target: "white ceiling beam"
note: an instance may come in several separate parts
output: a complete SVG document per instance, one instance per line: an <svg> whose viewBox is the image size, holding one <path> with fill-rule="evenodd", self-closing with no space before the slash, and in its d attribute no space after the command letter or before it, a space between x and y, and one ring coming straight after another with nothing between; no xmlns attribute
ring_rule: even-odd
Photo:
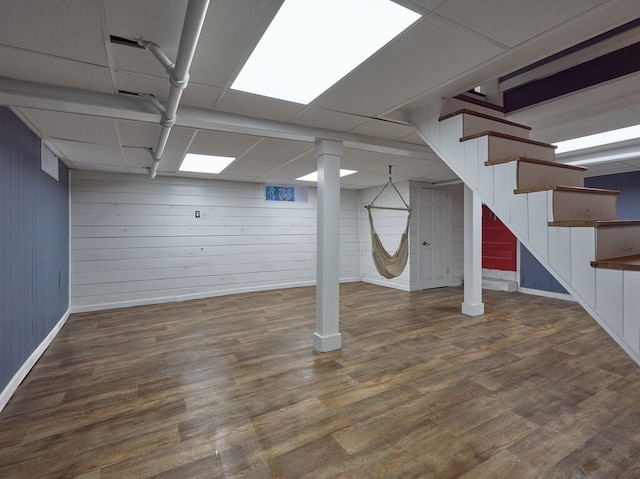
<svg viewBox="0 0 640 479"><path fill-rule="evenodd" d="M328 139L344 142L345 147L400 156L426 159L433 158L433 154L426 145L421 145L328 129L323 129L277 121L191 107L180 107L175 125L188 128L241 134L278 139L304 141L313 143L318 139ZM150 100L140 97L117 96L103 93L86 91L51 85L20 81L0 77L0 104L12 107L37 109L108 118L137 121L158 124L162 115Z"/></svg>
<svg viewBox="0 0 640 479"><path fill-rule="evenodd" d="M345 147L394 155L426 159L434 156L427 146L380 138L334 130L317 128L272 120L256 118L219 111L213 111L190 107L180 107L176 125L191 128L219 131L279 139L315 142L317 138L344 142Z"/></svg>

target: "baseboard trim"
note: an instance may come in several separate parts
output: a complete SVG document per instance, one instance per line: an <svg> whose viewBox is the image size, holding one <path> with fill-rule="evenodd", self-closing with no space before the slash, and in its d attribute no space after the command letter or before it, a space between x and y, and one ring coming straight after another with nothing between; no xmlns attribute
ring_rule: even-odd
<svg viewBox="0 0 640 479"><path fill-rule="evenodd" d="M0 394L0 412L2 411L21 383L62 328L71 314L69 308L62 317L40 344L32 353L15 374L4 389Z"/></svg>
<svg viewBox="0 0 640 479"><path fill-rule="evenodd" d="M86 305L75 305L71 307L71 313L80 313L106 310L148 305L179 302L199 299L203 299L222 296L247 293L299 287L315 286L317 282L313 281L306 281L258 286L243 287L224 290L219 290L183 295L150 298L108 303L101 303ZM346 277L340 279L340 283L357 282L362 281L360 277Z"/></svg>
<svg viewBox="0 0 640 479"><path fill-rule="evenodd" d="M552 292L541 290L533 289L522 287L520 287L519 292L527 294L545 297L551 298L571 301L576 302L572 295L565 293Z"/></svg>
<svg viewBox="0 0 640 479"><path fill-rule="evenodd" d="M410 290L409 285L391 282L391 281L380 280L367 277L369 278L362 278L362 282L368 283L376 285L409 292Z"/></svg>

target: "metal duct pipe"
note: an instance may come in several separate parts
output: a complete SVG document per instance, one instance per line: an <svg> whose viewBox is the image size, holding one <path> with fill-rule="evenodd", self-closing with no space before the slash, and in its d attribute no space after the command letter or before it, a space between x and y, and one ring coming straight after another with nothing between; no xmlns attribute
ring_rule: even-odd
<svg viewBox="0 0 640 479"><path fill-rule="evenodd" d="M162 128L157 145L152 155L153 161L149 171L151 178L155 178L158 166L164 152L171 129L177 118L176 114L182 94L189 81L189 72L209 4L209 0L189 0L186 13L175 65L170 61L157 45L149 43L145 45L156 57L168 72L171 85L167 104L161 120Z"/></svg>

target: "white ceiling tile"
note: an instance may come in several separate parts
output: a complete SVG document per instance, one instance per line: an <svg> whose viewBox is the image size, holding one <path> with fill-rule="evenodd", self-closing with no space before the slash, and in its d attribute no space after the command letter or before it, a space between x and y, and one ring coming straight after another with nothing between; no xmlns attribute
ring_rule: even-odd
<svg viewBox="0 0 640 479"><path fill-rule="evenodd" d="M110 72L107 67L65 59L44 54L26 51L0 45L0 76L9 77L15 79L93 91L109 93L113 93L113 87Z"/></svg>
<svg viewBox="0 0 640 479"><path fill-rule="evenodd" d="M340 112L326 110L309 106L290 120L294 123L318 128L342 131L350 131L369 120L362 117Z"/></svg>
<svg viewBox="0 0 640 479"><path fill-rule="evenodd" d="M54 147L58 149L64 156L77 165L81 163L86 164L120 166L125 166L125 164L121 149L117 146L101 145L63 140L50 140Z"/></svg>
<svg viewBox="0 0 640 479"><path fill-rule="evenodd" d="M8 45L33 52L41 52L59 57L102 66L108 65L100 16L97 1L75 1L22 0L2 2L2 28L0 28L0 44Z"/></svg>
<svg viewBox="0 0 640 479"><path fill-rule="evenodd" d="M182 153L178 153L165 150L164 154L159 164L158 168L158 172L174 173L177 172L180 165L182 161L184 155Z"/></svg>
<svg viewBox="0 0 640 479"><path fill-rule="evenodd" d="M422 145L426 145L423 139L419 136L417 132L413 131L411 133L403 137L398 138L399 141L401 141L409 143Z"/></svg>
<svg viewBox="0 0 640 479"><path fill-rule="evenodd" d="M150 151L143 148L123 148L125 162L124 164L129 168L139 168L150 167L152 162L152 157Z"/></svg>
<svg viewBox="0 0 640 479"><path fill-rule="evenodd" d="M189 148L189 152L199 154L216 155L221 156L238 157L242 156L245 152L257 143L260 139L259 137L229 133L199 130Z"/></svg>
<svg viewBox="0 0 640 479"><path fill-rule="evenodd" d="M122 90L137 93L151 94L161 102L165 103L167 101L170 88L170 83L168 77L162 77L150 76L126 72L116 72L116 81L118 90ZM201 85L190 82L182 95L180 105L185 105L208 109L212 108L221 92L221 89Z"/></svg>
<svg viewBox="0 0 640 479"><path fill-rule="evenodd" d="M350 131L353 133L376 137L391 139L398 139L415 132L414 128L410 126L382 120L372 119Z"/></svg>
<svg viewBox="0 0 640 479"><path fill-rule="evenodd" d="M511 0L485 0L481 1L455 0L449 0L437 10L437 14L447 18L498 42L503 45L514 47L606 2L606 0L534 0L523 2L519 2Z"/></svg>
<svg viewBox="0 0 640 479"><path fill-rule="evenodd" d="M435 17L427 17L417 22L404 34L382 49L313 102L311 106L338 111L347 111L360 115L371 117L381 116L386 112L396 109L405 103L422 95L430 89L440 85L481 64L504 51L504 50L470 32Z"/></svg>
<svg viewBox="0 0 640 479"><path fill-rule="evenodd" d="M120 145L117 134L115 124L115 120L99 117L42 110L28 109L24 108L20 110L32 123L36 125L45 138L53 138L70 140L84 142L118 146Z"/></svg>
<svg viewBox="0 0 640 479"><path fill-rule="evenodd" d="M292 161L292 164L301 165L306 166L304 167L312 169L308 172L314 171L317 167L317 159L315 154L315 150L306 153L298 157Z"/></svg>
<svg viewBox="0 0 640 479"><path fill-rule="evenodd" d="M585 177L601 176L606 175L628 172L640 170L640 164L631 162L611 162L592 165L588 165L588 169L585 173Z"/></svg>
<svg viewBox="0 0 640 479"><path fill-rule="evenodd" d="M268 26L283 0L234 0L221 2L211 2L192 64L191 73L193 80L204 85L220 87L228 87L231 83Z"/></svg>
<svg viewBox="0 0 640 479"><path fill-rule="evenodd" d="M170 59L175 62L182 29L187 2L167 0L105 0L105 4L109 34L130 39L143 40L157 44ZM116 70L159 76L168 76L161 65L149 51L117 44L110 44Z"/></svg>
<svg viewBox="0 0 640 479"><path fill-rule="evenodd" d="M304 109L304 105L284 101L253 94L232 90L227 90L218 100L215 105L215 110L225 111L247 116L278 121L287 121L299 113Z"/></svg>
<svg viewBox="0 0 640 479"><path fill-rule="evenodd" d="M274 162L250 160L243 158L235 161L221 172L225 175L229 175L247 178L257 178L266 174L279 168L283 164Z"/></svg>
<svg viewBox="0 0 640 479"><path fill-rule="evenodd" d="M161 130L160 124L145 123L126 120L118 120L117 124L123 147L132 147L155 148L159 138ZM173 127L170 132L165 151L183 154L193 135L193 130L181 127Z"/></svg>
<svg viewBox="0 0 640 479"><path fill-rule="evenodd" d="M423 10L427 12L434 10L446 0L398 0L397 3L398 3L419 12Z"/></svg>
<svg viewBox="0 0 640 479"><path fill-rule="evenodd" d="M263 161L276 161L281 163L290 161L304 154L314 150L314 144L305 142L267 138L263 138L248 151L244 155L245 158Z"/></svg>
<svg viewBox="0 0 640 479"><path fill-rule="evenodd" d="M111 165L88 162L75 162L76 169L91 171L109 172L116 173L129 173L129 169L124 166L115 166Z"/></svg>

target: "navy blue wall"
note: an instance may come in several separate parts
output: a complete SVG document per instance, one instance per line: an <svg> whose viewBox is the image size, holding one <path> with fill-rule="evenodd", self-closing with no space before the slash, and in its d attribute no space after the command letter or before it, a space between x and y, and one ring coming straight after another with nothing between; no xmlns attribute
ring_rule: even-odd
<svg viewBox="0 0 640 479"><path fill-rule="evenodd" d="M568 293L562 286L522 244L520 250L520 265L521 287L545 291L561 293Z"/></svg>
<svg viewBox="0 0 640 479"><path fill-rule="evenodd" d="M0 245L1 262L0 279L0 392L4 389L13 376L66 312L69 306L69 214L68 169L59 161L59 182L40 170L41 147L40 139L6 107L0 107L0 223L2 230Z"/></svg>
<svg viewBox="0 0 640 479"><path fill-rule="evenodd" d="M585 178L585 186L590 187L616 190L620 191L617 201L617 207L618 219L640 219L640 171L627 173ZM521 245L521 287L556 292L567 292L526 249Z"/></svg>
<svg viewBox="0 0 640 479"><path fill-rule="evenodd" d="M585 178L585 186L599 188L618 190L620 194L617 199L617 207L618 219L629 219L633 220L640 219L640 171L634 172L594 177Z"/></svg>

